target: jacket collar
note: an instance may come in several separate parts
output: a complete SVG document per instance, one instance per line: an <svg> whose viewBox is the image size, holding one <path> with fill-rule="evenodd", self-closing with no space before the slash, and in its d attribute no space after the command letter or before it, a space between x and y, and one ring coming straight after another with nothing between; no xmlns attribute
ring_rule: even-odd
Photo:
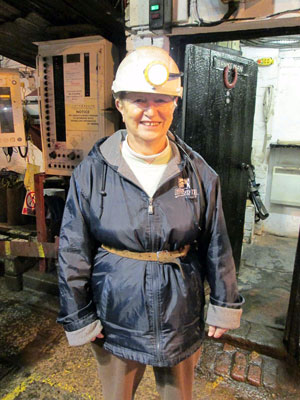
<svg viewBox="0 0 300 400"><path fill-rule="evenodd" d="M138 181L136 177L122 156L121 151L121 144L125 139L127 134L127 130L119 130L100 144L99 150L106 162L116 169L119 173L140 187L140 183ZM181 156L177 146L173 141L170 141L172 152L172 158L169 163L161 179L159 186L160 186L170 179L172 177L180 172L182 168L181 161ZM168 135L169 137L174 140L174 136L169 130Z"/></svg>
<svg viewBox="0 0 300 400"><path fill-rule="evenodd" d="M122 141L124 141L127 133L126 130L120 130L116 132L112 135L113 136L108 137L104 142L100 144L100 151L103 157L107 162L109 164L119 169L120 166L122 162L121 145Z"/></svg>

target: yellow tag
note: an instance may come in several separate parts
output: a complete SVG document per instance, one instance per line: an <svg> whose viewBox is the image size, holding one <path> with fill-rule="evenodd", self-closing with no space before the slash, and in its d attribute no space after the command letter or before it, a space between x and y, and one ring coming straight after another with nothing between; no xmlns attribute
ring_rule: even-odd
<svg viewBox="0 0 300 400"><path fill-rule="evenodd" d="M45 258L45 255L43 247L41 243L38 243L38 249L39 257L41 258Z"/></svg>
<svg viewBox="0 0 300 400"><path fill-rule="evenodd" d="M257 60L257 64L260 66L269 66L273 64L274 64L274 59L270 57L266 58L262 58Z"/></svg>
<svg viewBox="0 0 300 400"><path fill-rule="evenodd" d="M5 241L5 252L6 256L10 256L11 254L11 245L10 241Z"/></svg>
<svg viewBox="0 0 300 400"><path fill-rule="evenodd" d="M34 175L39 173L40 171L40 166L35 165L33 164L27 163L26 168L26 170L24 180L24 186L26 187L27 191L34 191Z"/></svg>

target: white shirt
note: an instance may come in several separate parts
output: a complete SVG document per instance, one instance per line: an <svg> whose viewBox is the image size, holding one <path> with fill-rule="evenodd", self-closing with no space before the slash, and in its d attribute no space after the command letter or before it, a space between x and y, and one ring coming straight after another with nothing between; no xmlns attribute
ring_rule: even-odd
<svg viewBox="0 0 300 400"><path fill-rule="evenodd" d="M133 150L130 147L127 140L128 136L126 138L122 143L121 151L124 158L126 162L149 197L152 197L157 189L160 181L166 168L168 163L172 157L172 150L167 137L167 145L165 149L161 152L157 154L151 155L144 155L137 153Z"/></svg>

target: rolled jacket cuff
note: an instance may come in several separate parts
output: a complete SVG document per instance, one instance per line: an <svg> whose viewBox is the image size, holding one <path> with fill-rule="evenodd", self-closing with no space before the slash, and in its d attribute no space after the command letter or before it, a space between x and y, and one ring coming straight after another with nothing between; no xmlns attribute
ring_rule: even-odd
<svg viewBox="0 0 300 400"><path fill-rule="evenodd" d="M210 303L213 305L227 308L240 309L241 307L245 302L245 300L243 296L242 295L238 295L238 297L234 303L220 301L216 299L210 295Z"/></svg>
<svg viewBox="0 0 300 400"><path fill-rule="evenodd" d="M209 303L207 314L206 323L209 325L218 327L226 329L236 329L240 327L240 321L242 313L242 309L236 309L223 307L214 305Z"/></svg>
<svg viewBox="0 0 300 400"><path fill-rule="evenodd" d="M79 346L88 343L99 334L102 330L102 326L100 320L97 320L84 327L74 331L69 332L65 331L68 341L70 346Z"/></svg>

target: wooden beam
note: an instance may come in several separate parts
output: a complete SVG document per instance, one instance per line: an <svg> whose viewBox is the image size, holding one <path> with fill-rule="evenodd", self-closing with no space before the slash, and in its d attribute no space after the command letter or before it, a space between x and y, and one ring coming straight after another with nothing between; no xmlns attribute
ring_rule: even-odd
<svg viewBox="0 0 300 400"><path fill-rule="evenodd" d="M65 33L72 34L79 34L83 36L90 35L95 35L99 34L99 28L89 24L77 24L73 25L55 26L50 26L46 28L46 34L48 34L52 36L54 35L67 34Z"/></svg>
<svg viewBox="0 0 300 400"><path fill-rule="evenodd" d="M93 0L78 0L75 2L72 0L64 0L64 2L70 6L73 10L73 11L78 13L85 19L86 23L90 23L96 27L101 31L99 33L104 37L117 45L125 42L125 30L123 24L119 20L115 19L119 17L121 21L122 16L114 12L112 8L108 6L107 2L101 2Z"/></svg>
<svg viewBox="0 0 300 400"><path fill-rule="evenodd" d="M54 243L44 242L21 241L15 240L17 241L11 240L13 241L0 241L0 257L29 257L45 259L46 258L57 258L58 252L58 241Z"/></svg>

